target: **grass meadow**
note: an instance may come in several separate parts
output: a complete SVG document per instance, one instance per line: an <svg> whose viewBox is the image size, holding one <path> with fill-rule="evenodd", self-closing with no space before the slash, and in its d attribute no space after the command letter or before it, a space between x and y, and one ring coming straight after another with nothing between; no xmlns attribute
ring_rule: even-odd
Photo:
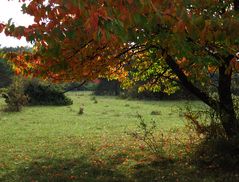
<svg viewBox="0 0 239 182"><path fill-rule="evenodd" d="M54 182L77 181L127 181L194 181L198 182L207 181L234 181L238 176L213 170L200 168L192 163L188 160L190 154L184 146L182 140L176 140L184 137L187 133L184 119L180 110L187 103L184 101L141 101L120 99L115 97L94 96L89 92L72 92L68 94L73 100L74 104L70 106L58 107L49 106L25 107L22 112L16 113L0 112L0 182ZM154 120L157 124L155 135L161 136L162 132L168 134L167 139L171 137L175 143L168 144L171 148L167 150L167 158L162 157L160 160L148 149L147 144L132 137L128 133L139 130L137 126L139 122L138 113L144 118L146 123ZM193 100L192 105L203 107L202 103ZM0 106L4 107L4 101L0 100ZM79 114L80 108L83 108L83 114Z"/></svg>

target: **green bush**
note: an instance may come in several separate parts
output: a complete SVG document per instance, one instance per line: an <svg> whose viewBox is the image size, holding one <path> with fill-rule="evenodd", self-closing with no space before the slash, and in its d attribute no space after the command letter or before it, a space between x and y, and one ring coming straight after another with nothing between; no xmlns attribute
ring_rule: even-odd
<svg viewBox="0 0 239 182"><path fill-rule="evenodd" d="M63 91L60 86L53 84L42 82L36 79L32 79L34 80L27 80L24 86L24 91L29 97L29 104L32 105L59 105L57 106L64 105L70 105L74 102L72 100L64 95Z"/></svg>
<svg viewBox="0 0 239 182"><path fill-rule="evenodd" d="M14 78L12 83L2 94L3 98L5 98L5 101L7 105L5 109L5 111L10 112L17 112L21 111L22 107L26 105L28 102L28 96L24 93L23 80L19 78Z"/></svg>

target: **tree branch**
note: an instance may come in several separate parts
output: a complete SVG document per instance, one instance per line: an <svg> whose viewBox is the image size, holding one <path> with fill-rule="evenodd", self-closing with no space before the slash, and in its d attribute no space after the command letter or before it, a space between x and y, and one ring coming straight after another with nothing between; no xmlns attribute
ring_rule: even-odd
<svg viewBox="0 0 239 182"><path fill-rule="evenodd" d="M84 80L81 84L80 82L80 85L78 85L69 89L68 89L65 91L61 93L64 94L75 89L81 88L87 81L88 80Z"/></svg>
<svg viewBox="0 0 239 182"><path fill-rule="evenodd" d="M179 67L175 61L171 56L167 54L165 50L163 50L163 54L165 55L165 60L169 66L178 77L181 82L182 86L183 86L196 96L206 104L212 108L216 111L218 112L219 110L219 102L213 99L206 93L201 90L195 86L189 81L187 77Z"/></svg>

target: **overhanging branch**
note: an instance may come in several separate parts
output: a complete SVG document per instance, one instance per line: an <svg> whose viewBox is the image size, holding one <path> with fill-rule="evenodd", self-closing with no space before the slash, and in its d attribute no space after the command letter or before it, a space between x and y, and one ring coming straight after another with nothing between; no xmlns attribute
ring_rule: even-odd
<svg viewBox="0 0 239 182"><path fill-rule="evenodd" d="M68 89L61 93L64 94L75 89L81 88L87 81L88 80L84 80L81 84L80 82L80 85L75 86L70 88L71 89Z"/></svg>

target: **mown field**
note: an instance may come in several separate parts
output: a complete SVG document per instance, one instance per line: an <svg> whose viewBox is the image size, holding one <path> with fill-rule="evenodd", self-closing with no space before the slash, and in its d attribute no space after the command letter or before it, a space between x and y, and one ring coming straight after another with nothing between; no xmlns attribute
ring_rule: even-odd
<svg viewBox="0 0 239 182"><path fill-rule="evenodd" d="M43 182L47 181L51 182L72 181L182 181L234 181L238 176L207 169L201 169L187 161L187 152L182 148L172 147L171 153L169 158L157 157L150 151L145 143L134 138L128 134L137 130L139 121L138 114L142 116L147 124L152 120L155 120L157 126L155 134L161 135L161 132L169 133L175 141L187 133L184 128L185 122L180 109L187 103L184 101L145 101L125 100L113 97L98 97L92 96L90 92L73 92L68 95L74 100L74 104L70 106L58 107L25 107L21 113L7 113L1 112L0 119L0 181L9 182ZM200 107L203 106L200 102L195 101L190 104ZM84 109L84 114L78 114L80 107ZM5 106L3 100L1 100L1 107Z"/></svg>

